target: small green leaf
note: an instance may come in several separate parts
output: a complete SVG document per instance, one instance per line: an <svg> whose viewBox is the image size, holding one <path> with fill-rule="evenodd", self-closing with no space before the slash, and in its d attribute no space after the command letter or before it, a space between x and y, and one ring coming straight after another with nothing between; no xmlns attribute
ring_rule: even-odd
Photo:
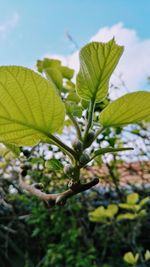
<svg viewBox="0 0 150 267"><path fill-rule="evenodd" d="M66 103L66 107L67 113L70 113L74 116L80 118L82 117L82 107L81 106L77 106L77 105L73 103L71 104Z"/></svg>
<svg viewBox="0 0 150 267"><path fill-rule="evenodd" d="M145 119L149 116L150 116L150 93L148 92L138 91L140 92L135 92L127 94L119 98L111 103L101 112L100 117L100 122L104 127L111 126L123 126L132 123L136 123L141 121Z"/></svg>
<svg viewBox="0 0 150 267"><path fill-rule="evenodd" d="M150 259L150 251L148 250L147 249L144 255L145 261L149 261Z"/></svg>
<svg viewBox="0 0 150 267"><path fill-rule="evenodd" d="M138 202L139 198L139 194L135 193L132 193L128 195L127 198L127 203L130 204L136 204Z"/></svg>
<svg viewBox="0 0 150 267"><path fill-rule="evenodd" d="M72 79L72 78L74 74L74 70L68 67L64 66L61 67L61 72L63 77L69 80Z"/></svg>
<svg viewBox="0 0 150 267"><path fill-rule="evenodd" d="M49 68L59 68L61 65L61 61L57 59L44 58L42 62L43 64L42 63L43 69L43 70Z"/></svg>
<svg viewBox="0 0 150 267"><path fill-rule="evenodd" d="M9 144L5 143L4 144L7 148L9 150L17 157L19 157L21 150L20 152L20 148L13 144Z"/></svg>
<svg viewBox="0 0 150 267"><path fill-rule="evenodd" d="M67 80L65 84L65 89L70 91L74 91L75 89L75 84L69 80Z"/></svg>
<svg viewBox="0 0 150 267"><path fill-rule="evenodd" d="M144 209L140 210L140 212L138 214L138 216L142 217L147 215L147 213L146 209Z"/></svg>
<svg viewBox="0 0 150 267"><path fill-rule="evenodd" d="M108 85L110 77L116 66L123 52L123 47L116 44L114 39L113 39L107 43L103 43L93 42L88 44L81 49L80 54L80 70L77 76L77 91L80 97L84 99L89 101L93 99L97 102L101 102L106 96L108 92Z"/></svg>
<svg viewBox="0 0 150 267"><path fill-rule="evenodd" d="M130 147L122 148L114 148L108 147L106 148L102 148L95 151L94 154L96 156L101 155L107 153L113 153L121 151L132 150L134 149Z"/></svg>
<svg viewBox="0 0 150 267"><path fill-rule="evenodd" d="M87 101L83 99L81 100L81 104L84 109L88 109L89 105L89 101Z"/></svg>
<svg viewBox="0 0 150 267"><path fill-rule="evenodd" d="M115 204L110 204L109 206L108 204L107 211L107 212L110 216L110 218L115 216L117 213L119 209L117 205Z"/></svg>
<svg viewBox="0 0 150 267"><path fill-rule="evenodd" d="M106 211L104 207L102 206L97 208L93 211L91 212L89 212L89 217L90 221L97 222L101 222L106 219Z"/></svg>
<svg viewBox="0 0 150 267"><path fill-rule="evenodd" d="M5 66L0 68L0 94L1 98L0 105L0 142L9 143L14 144L20 146L29 146L37 144L41 141L45 142L50 133L59 132L64 122L65 112L64 105L57 93L53 85L51 84L45 79L38 74L31 70L23 67L15 66Z"/></svg>
<svg viewBox="0 0 150 267"><path fill-rule="evenodd" d="M150 199L149 197L146 197L142 199L139 204L140 204L141 208L142 207L148 203Z"/></svg>
<svg viewBox="0 0 150 267"><path fill-rule="evenodd" d="M131 252L127 252L126 254L125 252L124 258L123 256L124 261L128 263L128 264L135 265L137 262L139 258L139 254L137 252L134 257L134 254Z"/></svg>
<svg viewBox="0 0 150 267"><path fill-rule="evenodd" d="M6 144L5 142L4 146L1 146L0 144L0 156L4 158L6 159L4 160L10 160L12 159L20 156L20 149L16 146L12 144Z"/></svg>
<svg viewBox="0 0 150 267"><path fill-rule="evenodd" d="M117 214L118 210L118 206L114 204L110 204L110 206L109 204L106 210L103 206L101 206L99 207L94 210L95 211L89 212L89 219L94 222L101 222L108 219L111 219Z"/></svg>
<svg viewBox="0 0 150 267"><path fill-rule="evenodd" d="M54 83L59 90L61 90L63 85L63 79L62 75L57 68L47 68L43 71L45 72L46 76L50 81Z"/></svg>
<svg viewBox="0 0 150 267"><path fill-rule="evenodd" d="M45 162L45 166L48 170L53 171L59 171L64 168L63 167L62 163L58 160L54 158L51 159Z"/></svg>
<svg viewBox="0 0 150 267"><path fill-rule="evenodd" d="M78 102L80 102L80 98L79 97L76 93L77 92L70 92L68 95L66 100L72 102L80 103Z"/></svg>
<svg viewBox="0 0 150 267"><path fill-rule="evenodd" d="M128 204L130 203L121 203L120 202L119 207L123 209L135 211L139 211L140 209L140 205L130 204L132 203Z"/></svg>
<svg viewBox="0 0 150 267"><path fill-rule="evenodd" d="M137 214L129 213L124 213L126 214L121 214L117 216L117 221L124 220L132 220L136 219L138 215Z"/></svg>

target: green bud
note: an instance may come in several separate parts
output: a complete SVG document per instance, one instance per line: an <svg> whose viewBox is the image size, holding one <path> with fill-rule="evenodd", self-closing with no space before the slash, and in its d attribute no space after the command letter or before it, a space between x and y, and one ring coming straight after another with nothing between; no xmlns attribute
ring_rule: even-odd
<svg viewBox="0 0 150 267"><path fill-rule="evenodd" d="M87 153L83 153L80 158L79 161L81 166L83 166L87 164L90 160L90 158L88 154Z"/></svg>
<svg viewBox="0 0 150 267"><path fill-rule="evenodd" d="M82 151L83 147L83 143L79 140L75 139L77 140L73 141L72 146L77 153L83 152Z"/></svg>
<svg viewBox="0 0 150 267"><path fill-rule="evenodd" d="M32 153L28 150L26 149L22 151L25 157L29 157L31 154Z"/></svg>
<svg viewBox="0 0 150 267"><path fill-rule="evenodd" d="M84 144L84 148L88 148L92 143L94 141L95 135L93 131L89 131L89 132L85 140Z"/></svg>

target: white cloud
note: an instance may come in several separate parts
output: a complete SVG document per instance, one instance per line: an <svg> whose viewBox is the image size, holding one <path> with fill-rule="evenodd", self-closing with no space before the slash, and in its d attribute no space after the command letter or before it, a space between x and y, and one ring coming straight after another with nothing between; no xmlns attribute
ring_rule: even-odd
<svg viewBox="0 0 150 267"><path fill-rule="evenodd" d="M142 85L150 74L150 39L140 39L137 33L134 29L125 28L121 22L110 27L105 27L100 29L89 41L101 41L105 42L109 41L113 37L115 37L117 43L125 46L125 50L123 55L116 69L111 81L117 85L121 84L120 83L120 79L117 77L121 76L126 85L128 91L143 90L143 87L141 88ZM79 64L78 51L66 57L58 55L54 55L51 57L60 58L63 62L69 66L74 68L77 72L79 69ZM117 93L117 95L124 93L124 88L122 91Z"/></svg>
<svg viewBox="0 0 150 267"><path fill-rule="evenodd" d="M7 34L11 29L15 28L18 23L19 19L19 15L18 13L14 13L13 15L3 22L0 22L0 37L5 38Z"/></svg>

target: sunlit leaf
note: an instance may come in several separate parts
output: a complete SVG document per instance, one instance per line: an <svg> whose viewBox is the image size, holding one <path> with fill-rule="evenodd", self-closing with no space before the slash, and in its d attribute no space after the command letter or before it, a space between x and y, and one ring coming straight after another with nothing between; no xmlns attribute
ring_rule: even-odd
<svg viewBox="0 0 150 267"><path fill-rule="evenodd" d="M118 206L114 204L110 204L110 206L109 204L106 210L103 206L101 206L99 207L94 210L95 211L89 212L89 219L94 222L101 222L107 219L111 219L112 218L117 214L118 210Z"/></svg>
<svg viewBox="0 0 150 267"><path fill-rule="evenodd" d="M140 204L141 208L142 207L147 204L150 200L150 198L148 197L146 197L142 199L139 204Z"/></svg>
<svg viewBox="0 0 150 267"><path fill-rule="evenodd" d="M128 203L120 203L119 206L120 208L128 210L136 211L140 210L141 206L140 208L140 205Z"/></svg>
<svg viewBox="0 0 150 267"><path fill-rule="evenodd" d="M132 193L128 195L127 198L127 203L130 204L136 204L138 202L139 198L139 194L137 193Z"/></svg>
<svg viewBox="0 0 150 267"><path fill-rule="evenodd" d="M67 101L69 101L79 103L80 102L80 98L79 97L76 93L77 92L70 92L67 97Z"/></svg>
<svg viewBox="0 0 150 267"><path fill-rule="evenodd" d="M0 142L11 143L21 146L24 145L34 145L41 141L44 141L48 137L50 133L54 133L59 131L62 126L64 121L65 111L64 105L56 92L54 86L45 79L33 71L29 69L23 67L15 66L5 66L0 68Z"/></svg>
<svg viewBox="0 0 150 267"><path fill-rule="evenodd" d="M74 116L80 118L82 117L82 111L83 111L81 106L77 106L79 105L73 103L69 104L67 102L66 107L67 114L68 113L70 113Z"/></svg>
<svg viewBox="0 0 150 267"><path fill-rule="evenodd" d="M137 214L129 213L124 213L126 214L121 214L117 216L117 221L124 220L135 220L133 219L137 218L138 215Z"/></svg>
<svg viewBox="0 0 150 267"><path fill-rule="evenodd" d="M74 74L74 70L68 67L64 66L61 67L61 72L63 77L69 80L72 79L72 78Z"/></svg>
<svg viewBox="0 0 150 267"><path fill-rule="evenodd" d="M150 251L148 250L147 249L144 255L145 261L149 261L150 259Z"/></svg>
<svg viewBox="0 0 150 267"><path fill-rule="evenodd" d="M111 126L123 126L128 124L133 123L139 122L145 119L149 116L150 116L150 93L148 92L138 91L140 92L135 92L127 94L119 98L111 103L101 112L100 117L100 122L104 127Z"/></svg>
<svg viewBox="0 0 150 267"><path fill-rule="evenodd" d="M139 254L137 252L134 257L134 254L131 252L127 252L126 254L125 252L124 258L123 256L124 261L128 263L128 264L135 265L137 262L139 258Z"/></svg>
<svg viewBox="0 0 150 267"><path fill-rule="evenodd" d="M110 204L109 206L108 204L107 211L107 217L109 214L110 218L115 216L117 213L119 208L118 207L116 204Z"/></svg>
<svg viewBox="0 0 150 267"><path fill-rule="evenodd" d="M94 98L96 102L101 102L106 96L108 92L109 81L110 77L116 66L123 52L123 47L117 45L114 39L113 39L107 43L103 43L93 42L88 44L81 49L80 54L80 70L77 76L77 91L80 97L89 101Z"/></svg>
<svg viewBox="0 0 150 267"><path fill-rule="evenodd" d="M89 212L89 217L90 221L97 222L101 222L106 219L106 211L104 207L102 206L97 208L93 211L91 212Z"/></svg>
<svg viewBox="0 0 150 267"><path fill-rule="evenodd" d="M62 75L58 69L56 68L47 68L43 71L45 72L46 76L50 81L54 83L59 90L61 90L63 85L63 79Z"/></svg>

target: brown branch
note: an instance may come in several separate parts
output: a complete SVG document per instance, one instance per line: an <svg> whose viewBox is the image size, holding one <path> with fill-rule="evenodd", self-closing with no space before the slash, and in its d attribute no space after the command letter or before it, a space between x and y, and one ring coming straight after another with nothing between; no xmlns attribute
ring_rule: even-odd
<svg viewBox="0 0 150 267"><path fill-rule="evenodd" d="M98 184L99 180L98 178L93 179L92 181L85 184L77 183L73 183L71 187L67 190L61 193L55 194L48 194L43 192L35 187L35 185L29 185L24 182L21 176L20 176L19 180L20 186L21 188L26 190L27 191L32 195L36 196L40 199L52 205L58 204L56 205L63 205L65 204L67 199L81 192L85 191Z"/></svg>

